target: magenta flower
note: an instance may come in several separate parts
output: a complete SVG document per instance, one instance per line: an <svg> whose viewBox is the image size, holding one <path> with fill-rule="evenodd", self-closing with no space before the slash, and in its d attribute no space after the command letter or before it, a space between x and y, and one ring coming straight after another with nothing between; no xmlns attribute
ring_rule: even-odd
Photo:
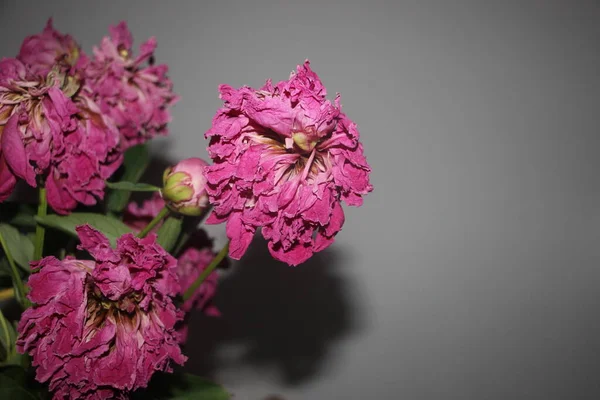
<svg viewBox="0 0 600 400"><path fill-rule="evenodd" d="M209 204L206 188L206 179L203 172L208 163L199 158L189 158L179 162L174 166L166 169L163 176L163 188L161 191L163 198L167 203L170 209L183 215L192 216L200 216L207 208Z"/></svg>
<svg viewBox="0 0 600 400"><path fill-rule="evenodd" d="M65 214L75 208L77 204L93 205L104 196L104 182L119 166L123 157L119 149L119 134L112 122L102 114L93 101L83 95L74 96L79 87L79 81L55 68L45 77L33 74L18 59L5 59L0 62L0 201L6 200L14 188L17 178L24 179L30 186L37 187L37 176L46 183L49 205L58 213Z"/></svg>
<svg viewBox="0 0 600 400"><path fill-rule="evenodd" d="M307 260L312 254L329 246L344 224L344 214L339 202L343 199L348 205L361 206L363 196L373 189L369 181L370 168L365 158L356 125L341 110L339 94L333 104L326 99L326 90L307 60L289 79L273 86L270 80L259 90L248 87L237 89L222 84L219 89L225 105L214 115L212 128L204 134L210 139L209 152L215 164L206 168L207 189L214 211L206 223L227 222L227 234L230 239L230 256L237 260L244 254L252 239L256 229L260 227L273 257L291 265L297 265Z"/></svg>
<svg viewBox="0 0 600 400"><path fill-rule="evenodd" d="M76 65L80 54L80 47L71 36L62 34L53 28L52 19L50 18L42 32L25 38L21 46L17 59L24 63L33 74L37 75L46 76L52 69L57 64L67 69Z"/></svg>
<svg viewBox="0 0 600 400"><path fill-rule="evenodd" d="M110 27L110 36L103 39L101 45L93 50L94 56L84 68L86 83L84 90L100 105L100 109L114 120L122 136L122 144L124 148L142 143L157 135L166 135L168 131L166 125L171 119L169 108L179 99L172 91L172 83L167 76L168 67L164 65L152 66L152 59L157 40L151 38L140 46L140 55L134 57L132 53L132 36L124 21L115 27ZM148 61L150 65L144 65Z"/></svg>
<svg viewBox="0 0 600 400"><path fill-rule="evenodd" d="M77 228L81 243L80 248L88 251L95 260L79 260L68 257L63 261L49 256L32 265L40 269L29 278L30 292L28 296L34 305L23 313L18 328L17 350L32 356L38 382L48 382L55 399L97 399L126 398L130 392L147 385L155 371L172 372L172 362L181 365L187 360L182 354L178 343L180 338L174 327L182 318L182 311L176 308L172 299L179 291L176 273L176 261L157 244L153 234L141 240L128 233L118 240L116 251L112 249L107 238L86 224Z"/></svg>

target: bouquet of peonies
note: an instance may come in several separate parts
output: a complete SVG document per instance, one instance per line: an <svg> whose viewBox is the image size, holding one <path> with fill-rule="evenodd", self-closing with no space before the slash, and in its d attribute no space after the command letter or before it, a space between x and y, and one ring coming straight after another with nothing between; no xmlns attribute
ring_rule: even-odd
<svg viewBox="0 0 600 400"><path fill-rule="evenodd" d="M175 398L228 399L228 393L218 385L173 368L183 365L188 315L194 309L216 317L219 313L212 300L217 287L217 269L229 258L241 259L259 228L273 257L294 267L330 245L345 222L341 201L359 207L363 196L372 190L366 161L356 125L342 112L339 94L331 103L320 80L306 60L287 80L273 84L269 79L261 88L219 86L222 103L205 135L212 165L196 157L184 160L164 170L161 187L139 182L150 160L145 143L157 135L167 135L171 108L178 100L164 64L154 65L155 38L150 38L134 52L132 36L125 23L118 24L88 56L71 36L55 31L50 20L42 32L25 39L17 56L0 60L0 306L0 399L34 398L77 399ZM206 218L206 224L226 223L227 244L216 252L200 224ZM18 198L32 189L14 191L26 184L38 193L35 205ZM141 192L141 202L131 201L132 192Z"/></svg>

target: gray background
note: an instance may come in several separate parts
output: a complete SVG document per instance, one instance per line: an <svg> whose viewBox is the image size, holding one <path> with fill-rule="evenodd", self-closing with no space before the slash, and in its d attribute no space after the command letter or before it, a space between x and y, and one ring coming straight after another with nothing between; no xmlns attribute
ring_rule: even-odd
<svg viewBox="0 0 600 400"><path fill-rule="evenodd" d="M15 56L23 36L40 31L49 15L54 17L57 29L73 34L87 51L106 34L108 25L127 19L138 44L152 34L158 38L157 62L167 62L181 102L175 107L171 138L157 142L154 149L167 159L206 155L203 134L220 102L216 90L219 83L260 86L267 77L282 80L307 57L332 94L341 92L344 109L359 125L375 188L361 209L346 208L347 221L334 246L295 270L269 259L262 241L224 277L218 300L224 315L220 321L197 317L192 328L189 369L210 375L224 384L240 399L262 399L275 392L287 399L600 399L600 329L598 299L600 271L600 110L600 4L590 1L373 1L360 3L324 1L233 1L197 2L155 1L3 1L0 18L0 55ZM223 226L210 229L222 244Z"/></svg>

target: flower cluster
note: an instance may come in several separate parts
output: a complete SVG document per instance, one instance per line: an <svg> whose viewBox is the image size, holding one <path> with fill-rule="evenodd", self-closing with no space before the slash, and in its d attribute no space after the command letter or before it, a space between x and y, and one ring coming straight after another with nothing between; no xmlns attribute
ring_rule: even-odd
<svg viewBox="0 0 600 400"><path fill-rule="evenodd" d="M40 189L37 219L27 206L18 209L20 214L0 231L1 261L9 263L13 288L1 287L3 297L10 291L25 309L18 323L16 343L11 328L0 311L0 365L22 363L16 352L29 354L39 382L52 392L55 400L94 399L127 399L136 390L147 387L156 372L170 372L188 358L182 354L192 310L213 316L221 315L215 304L219 267L224 267L226 254L239 260L247 250L257 230L261 230L273 258L296 266L333 243L345 220L341 202L357 207L371 190L369 165L364 155L356 124L342 112L339 94L331 102L321 81L306 60L289 78L274 85L269 79L262 88L220 86L222 104L205 135L213 164L192 156L164 170L162 188L137 181L147 164L135 165L138 145L167 132L171 106L179 99L173 92L166 65L154 65L155 38L145 41L134 55L132 36L124 22L114 26L90 56L84 53L74 38L54 30L51 19L41 33L26 37L17 56L0 60L0 203L12 196L19 181ZM205 231L197 227L201 218L210 213L206 223L226 223L227 245L217 252ZM59 229L73 237L68 243L44 242L46 229ZM105 207L94 207L95 213L70 213L80 206L94 206L105 197L107 180L112 191ZM129 202L126 192L151 191L155 194L141 203ZM126 158L123 177L120 183L114 175ZM30 261L31 274L17 269ZM59 216L48 216L45 200ZM10 205L0 204L0 214L9 209Z"/></svg>
<svg viewBox="0 0 600 400"><path fill-rule="evenodd" d="M214 115L212 127L205 134L210 139L209 152L214 164L206 168L207 188L214 211L206 223L227 222L226 231L231 241L230 257L238 259L245 253L257 228L261 229L273 257L292 265L297 265L307 260L312 254L329 246L344 224L344 214L339 201L356 206L362 205L362 196L373 190L369 180L370 168L366 161L356 125L341 111L339 94L332 103L326 99L325 88L306 60L289 79L273 85L270 80L260 89L245 87L235 89L226 85L220 85L220 93L225 105Z"/></svg>
<svg viewBox="0 0 600 400"><path fill-rule="evenodd" d="M17 57L0 60L0 202L6 200L11 194L20 178L33 187L46 186L50 206L58 213L67 214L79 204L91 206L104 197L105 182L121 165L124 150L134 144L142 143L157 134L166 134L166 124L170 120L169 107L178 99L172 92L172 85L166 74L167 66L142 65L151 58L156 45L155 39L151 39L142 45L140 55L134 59L131 54L132 37L124 22L111 29L111 37L104 39L91 58L84 54L71 36L62 34L55 30L50 20L43 32L25 39Z"/></svg>
<svg viewBox="0 0 600 400"><path fill-rule="evenodd" d="M42 382L49 382L55 399L72 399L91 398L98 399L121 398L137 388L146 387L155 371L171 371L172 363L183 364L187 358L181 354L179 344L180 338L174 326L182 319L183 312L176 308L171 298L180 292L176 274L176 260L156 244L154 234L142 239L135 238L131 233L119 239L116 250L112 249L107 237L85 224L77 229L81 243L80 248L89 252L94 260L81 260L69 257L61 261L53 257L46 257L33 266L40 269L28 279L31 290L29 298L35 305L24 312L19 325L18 349L31 355L37 370L36 378Z"/></svg>

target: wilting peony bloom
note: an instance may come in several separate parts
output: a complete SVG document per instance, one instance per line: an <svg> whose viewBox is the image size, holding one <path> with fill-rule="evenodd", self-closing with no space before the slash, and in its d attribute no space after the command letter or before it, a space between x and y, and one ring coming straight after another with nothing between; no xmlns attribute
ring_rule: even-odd
<svg viewBox="0 0 600 400"><path fill-rule="evenodd" d="M14 188L17 178L23 179L31 186L36 187L38 175L46 184L50 206L59 213L68 213L78 204L93 205L104 196L104 182L119 166L123 157L119 149L119 134L111 120L103 116L94 102L86 96L77 94L80 83L76 78L67 75L58 68L53 69L46 77L32 74L21 61L14 59L5 59L0 62L0 201L6 200Z"/></svg>
<svg viewBox="0 0 600 400"><path fill-rule="evenodd" d="M52 19L49 19L42 33L26 37L22 44L17 58L27 66L31 73L37 75L46 76L52 69L57 64L65 69L75 66L79 58L80 52L79 46L71 36L62 34L53 28Z"/></svg>
<svg viewBox="0 0 600 400"><path fill-rule="evenodd" d="M124 21L118 25L110 28L110 36L103 39L100 46L93 49L94 56L83 69L86 79L84 90L100 105L100 109L114 120L122 136L122 144L124 148L142 143L157 135L164 135L168 133L166 125L171 119L169 108L179 99L172 91L172 83L167 76L168 67L164 65L152 66L152 57L157 43L153 37L141 45L139 55L134 57L132 51L132 36ZM147 60L151 65L146 65Z"/></svg>
<svg viewBox="0 0 600 400"><path fill-rule="evenodd" d="M206 179L204 175L204 169L208 164L204 160L197 158L189 158L180 162L176 165L165 170L163 177L163 188L161 191L163 198L171 209L183 215L192 216L200 216L208 206L208 197L206 189Z"/></svg>
<svg viewBox="0 0 600 400"><path fill-rule="evenodd" d="M257 228L261 228L271 253L277 259L294 266L306 261L312 254L329 246L343 226L344 214L339 201L356 206L362 205L362 196L372 190L369 180L370 168L365 158L356 125L341 110L339 94L333 104L326 99L326 91L319 78L306 62L287 80L273 86L270 80L259 90L244 86L238 90L226 85L219 86L224 105L214 117L212 128L205 133L210 140L209 152L215 164L206 168L207 188L214 211L206 223L227 222L227 234L230 239L230 256L237 260L245 253Z"/></svg>
<svg viewBox="0 0 600 400"><path fill-rule="evenodd" d="M181 288L179 295L183 294L215 257L212 241L203 229L198 229L183 248L178 258L177 273ZM136 231L140 231L158 214L165 204L159 194L155 193L150 199L146 200L140 205L132 202L128 205L124 214L124 223ZM213 271L195 292L193 296L184 303L182 309L187 312L193 309L200 310L210 316L219 316L219 312L213 303L219 273Z"/></svg>
<svg viewBox="0 0 600 400"><path fill-rule="evenodd" d="M23 313L18 328L17 350L32 356L38 382L48 382L55 399L96 399L127 398L128 393L139 388L146 387L155 371L172 372L172 363L183 364L186 360L179 347L180 337L174 327L182 318L182 312L175 307L172 298L180 291L175 271L176 261L157 244L153 234L141 240L128 233L119 239L116 250L112 249L106 236L87 225L76 228L82 243L79 247L88 251L95 260L79 260L69 257L61 261L53 257L47 257L32 265L40 269L29 278L30 292L28 296L34 305Z"/></svg>

